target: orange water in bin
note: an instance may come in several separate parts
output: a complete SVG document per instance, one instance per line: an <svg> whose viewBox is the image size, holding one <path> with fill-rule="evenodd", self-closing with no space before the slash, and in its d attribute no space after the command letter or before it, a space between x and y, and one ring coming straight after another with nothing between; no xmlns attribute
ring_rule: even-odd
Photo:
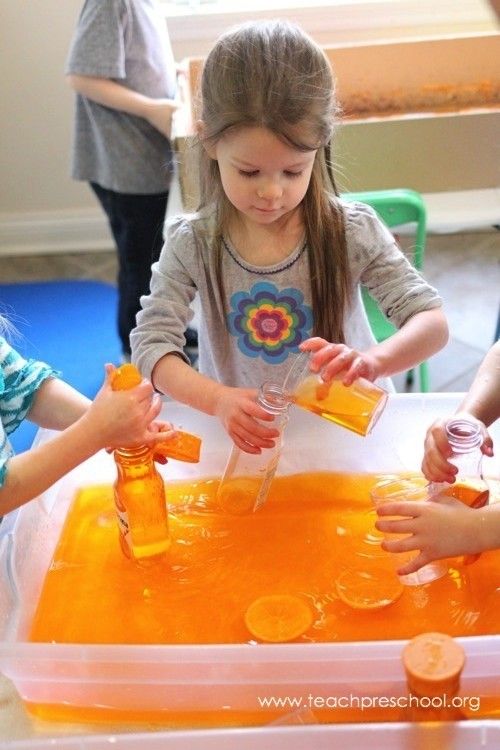
<svg viewBox="0 0 500 750"><path fill-rule="evenodd" d="M69 512L45 582L31 628L30 639L35 642L121 644L210 644L243 643L255 640L245 626L245 612L258 597L289 593L305 601L313 613L311 626L294 641L300 643L406 639L424 631L440 631L456 636L500 633L500 551L484 553L474 566L450 565L448 575L426 586L406 587L387 597L387 584L396 578L391 558L380 547L380 535L374 528L375 515L370 504L369 490L383 475L349 475L317 472L274 478L267 504L257 513L241 516L222 514L215 504L218 479L167 484L171 542L168 560L143 569L124 557L118 543L111 486L88 487L79 492ZM209 726L268 723L274 719L270 710L235 715L228 712L179 714L146 712L106 713L106 708L43 705L32 705L30 709L43 718L90 721L112 716L117 720L162 722L168 725ZM317 721L375 721L398 720L399 712L379 709L362 712L338 708L318 712ZM476 718L500 713L500 696L486 700ZM366 583L370 593L370 606L365 607L364 592L357 589L358 582ZM352 575L357 584L344 589Z"/></svg>

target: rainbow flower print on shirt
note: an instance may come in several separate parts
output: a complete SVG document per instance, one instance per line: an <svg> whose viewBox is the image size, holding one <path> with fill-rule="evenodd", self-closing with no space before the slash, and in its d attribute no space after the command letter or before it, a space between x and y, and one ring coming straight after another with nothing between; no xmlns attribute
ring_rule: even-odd
<svg viewBox="0 0 500 750"><path fill-rule="evenodd" d="M247 292L238 292L232 295L230 302L231 311L228 315L228 327L231 334L236 337L240 351L250 357L261 357L267 364L278 364L283 362L291 351L296 351L299 344L309 336L312 328L312 310L304 301L303 293L293 288L280 289L268 282L258 282Z"/></svg>

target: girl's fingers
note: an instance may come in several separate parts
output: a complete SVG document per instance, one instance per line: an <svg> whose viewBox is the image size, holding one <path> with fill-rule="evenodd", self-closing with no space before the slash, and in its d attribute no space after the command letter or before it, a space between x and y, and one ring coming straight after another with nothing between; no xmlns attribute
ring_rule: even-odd
<svg viewBox="0 0 500 750"><path fill-rule="evenodd" d="M356 355L354 359L343 379L344 385L349 386L360 376L365 364L363 359L360 355Z"/></svg>
<svg viewBox="0 0 500 750"><path fill-rule="evenodd" d="M317 351L329 343L326 339L319 337L311 337L305 341L300 344L299 349L302 351L316 352Z"/></svg>
<svg viewBox="0 0 500 750"><path fill-rule="evenodd" d="M233 429L241 434L243 431L248 436L262 439L268 441L274 439L279 435L279 431L271 425L268 427L262 425L252 417L244 415L236 421L235 420Z"/></svg>
<svg viewBox="0 0 500 750"><path fill-rule="evenodd" d="M420 513L421 507L417 501L406 502L402 501L403 502L398 502L382 503L376 506L376 512L378 516L396 516L417 517Z"/></svg>
<svg viewBox="0 0 500 750"><path fill-rule="evenodd" d="M453 483L455 476L457 472L457 468L446 459L439 451L432 449L425 454L422 463L422 470L425 476L433 481L445 481L449 483Z"/></svg>
<svg viewBox="0 0 500 750"><path fill-rule="evenodd" d="M380 520L375 523L375 527L380 531L391 534L407 534L412 532L408 527L408 524L412 521L407 519L395 520L386 520Z"/></svg>
<svg viewBox="0 0 500 750"><path fill-rule="evenodd" d="M245 452L253 454L260 454L262 449L249 443L235 433L229 433L232 439L236 446Z"/></svg>
<svg viewBox="0 0 500 750"><path fill-rule="evenodd" d="M257 449L256 452L260 452L260 449L265 448L270 448L274 447L275 443L273 439L260 437L251 430L246 430L240 426L231 431L231 436L235 436L242 441L248 446L249 445Z"/></svg>
<svg viewBox="0 0 500 750"><path fill-rule="evenodd" d="M410 574L416 572L428 562L427 558L422 552L414 558L399 568L398 567L397 574L400 575L405 575Z"/></svg>
<svg viewBox="0 0 500 750"><path fill-rule="evenodd" d="M419 548L416 545L413 535L409 535L403 539L384 539L381 544L383 549L389 552L396 553L412 551Z"/></svg>

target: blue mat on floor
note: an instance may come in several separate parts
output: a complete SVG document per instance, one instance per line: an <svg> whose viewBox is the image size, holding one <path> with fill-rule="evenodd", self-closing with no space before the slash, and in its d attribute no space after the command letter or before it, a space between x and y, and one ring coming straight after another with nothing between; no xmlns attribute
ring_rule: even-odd
<svg viewBox="0 0 500 750"><path fill-rule="evenodd" d="M104 376L104 363L109 362L116 364L120 363L121 346L116 329L117 303L117 292L115 287L104 282L81 280L67 280L16 284L0 284L0 310L15 326L18 333L8 337L10 343L25 357L43 360L61 372L61 378L92 399L101 386ZM9 437L16 453L26 449L31 445L37 428L26 421Z"/></svg>

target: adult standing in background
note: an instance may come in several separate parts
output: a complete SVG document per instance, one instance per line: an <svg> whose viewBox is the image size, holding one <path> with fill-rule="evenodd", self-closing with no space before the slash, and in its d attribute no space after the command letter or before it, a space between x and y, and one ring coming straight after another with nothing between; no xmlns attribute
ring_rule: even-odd
<svg viewBox="0 0 500 750"><path fill-rule="evenodd" d="M163 226L173 165L170 137L172 115L175 109L176 70L164 17L158 0L85 0L72 41L66 68L68 82L77 94L73 146L72 177L89 182L107 216L118 252L118 329L125 361L130 357L129 333L134 328L141 295L148 294L152 262L158 259L163 242Z"/></svg>

